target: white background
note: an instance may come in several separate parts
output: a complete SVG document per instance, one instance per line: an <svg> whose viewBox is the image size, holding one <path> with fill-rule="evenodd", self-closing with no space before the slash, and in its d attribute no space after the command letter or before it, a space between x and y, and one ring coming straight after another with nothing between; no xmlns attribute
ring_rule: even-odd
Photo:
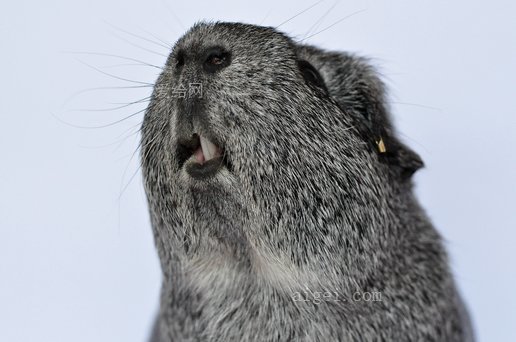
<svg viewBox="0 0 516 342"><path fill-rule="evenodd" d="M130 159L139 144L137 130L144 113L128 116L146 107L144 102L117 110L94 111L149 97L150 88L118 88L137 85L102 74L97 70L141 82L154 82L158 69L120 58L72 53L87 52L112 54L161 66L169 49L136 37L173 44L186 29L200 19L240 21L275 26L315 3L310 1L211 2L201 3L161 1L54 0L3 2L0 9L0 128L0 341L144 341L158 304L160 273L152 239L138 165L138 155ZM334 3L327 0L279 27L300 40L311 30L316 32L357 11L365 10L308 39L310 43L329 49L353 51L374 58L390 88L394 116L403 139L424 157L427 167L416 175L417 193L446 241L456 278L472 312L479 341L512 341L516 314L515 229L516 70L516 7L512 1L462 1L343 1L338 3L315 30L314 25ZM102 126L127 117L126 121L103 128L80 128L72 126Z"/></svg>

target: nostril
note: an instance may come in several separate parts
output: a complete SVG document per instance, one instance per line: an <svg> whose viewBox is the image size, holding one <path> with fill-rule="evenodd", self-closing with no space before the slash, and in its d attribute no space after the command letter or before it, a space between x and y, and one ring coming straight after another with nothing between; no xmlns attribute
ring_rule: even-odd
<svg viewBox="0 0 516 342"><path fill-rule="evenodd" d="M213 73L217 71L230 65L231 61L231 56L229 52L224 49L220 47L213 47L208 50L205 55L206 57L204 61L204 69L208 72Z"/></svg>

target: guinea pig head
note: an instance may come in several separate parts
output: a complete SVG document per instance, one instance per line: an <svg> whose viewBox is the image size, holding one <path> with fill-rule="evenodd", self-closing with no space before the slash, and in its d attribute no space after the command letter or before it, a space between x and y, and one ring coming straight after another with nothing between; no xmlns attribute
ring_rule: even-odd
<svg viewBox="0 0 516 342"><path fill-rule="evenodd" d="M362 274L364 278L375 266L375 256L397 237L398 213L408 205L398 198L410 198L410 175L423 165L418 156L398 141L390 124L382 84L364 60L349 55L327 52L299 44L272 28L230 23L199 23L177 41L156 83L142 128L142 167L155 238L163 268L166 273L174 260L222 258L225 262L250 268L260 260L274 260L281 264L303 268L315 274Z"/></svg>

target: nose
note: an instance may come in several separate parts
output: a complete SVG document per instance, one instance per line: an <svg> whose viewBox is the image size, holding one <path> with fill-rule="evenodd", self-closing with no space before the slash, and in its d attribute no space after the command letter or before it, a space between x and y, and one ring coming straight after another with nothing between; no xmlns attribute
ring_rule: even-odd
<svg viewBox="0 0 516 342"><path fill-rule="evenodd" d="M195 117L201 118L205 113L206 102L209 97L204 94L211 91L216 91L216 87L212 81L216 74L231 64L232 56L228 50L220 46L211 46L202 48L181 50L176 54L175 64L177 75L177 83L181 88L181 92L176 96L176 101L178 108L178 121L184 123L191 123Z"/></svg>

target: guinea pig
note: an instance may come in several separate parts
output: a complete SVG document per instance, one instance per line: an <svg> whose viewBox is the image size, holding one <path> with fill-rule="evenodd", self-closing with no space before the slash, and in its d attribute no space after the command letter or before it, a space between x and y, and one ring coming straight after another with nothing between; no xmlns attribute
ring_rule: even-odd
<svg viewBox="0 0 516 342"><path fill-rule="evenodd" d="M175 44L157 81L142 124L141 161L152 226L163 278L159 313L151 341L473 341L473 335L468 316L454 282L440 236L415 198L412 188L412 175L424 165L421 158L398 138L391 122L385 88L375 69L363 58L346 53L326 51L299 43L273 28L237 23L197 23Z"/></svg>

